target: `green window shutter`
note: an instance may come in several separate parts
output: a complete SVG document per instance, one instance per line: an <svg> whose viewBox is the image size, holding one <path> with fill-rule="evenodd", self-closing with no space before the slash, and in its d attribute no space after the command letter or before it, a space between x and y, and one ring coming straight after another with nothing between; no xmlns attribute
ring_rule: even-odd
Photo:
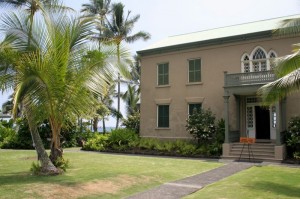
<svg viewBox="0 0 300 199"><path fill-rule="evenodd" d="M165 85L169 84L169 70L168 63L164 63L166 64L159 64L158 67L158 85Z"/></svg>
<svg viewBox="0 0 300 199"><path fill-rule="evenodd" d="M158 127L169 127L169 105L159 105L158 108Z"/></svg>
<svg viewBox="0 0 300 199"><path fill-rule="evenodd" d="M189 82L201 82L201 61L200 59L197 59L193 60L189 60Z"/></svg>

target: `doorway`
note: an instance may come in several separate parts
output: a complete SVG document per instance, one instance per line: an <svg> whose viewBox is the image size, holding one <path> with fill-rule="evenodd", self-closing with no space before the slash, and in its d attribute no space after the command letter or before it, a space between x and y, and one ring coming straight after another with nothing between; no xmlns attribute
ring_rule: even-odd
<svg viewBox="0 0 300 199"><path fill-rule="evenodd" d="M255 112L256 120L255 118L256 126L256 139L270 139L270 112L268 108L259 106L255 106Z"/></svg>

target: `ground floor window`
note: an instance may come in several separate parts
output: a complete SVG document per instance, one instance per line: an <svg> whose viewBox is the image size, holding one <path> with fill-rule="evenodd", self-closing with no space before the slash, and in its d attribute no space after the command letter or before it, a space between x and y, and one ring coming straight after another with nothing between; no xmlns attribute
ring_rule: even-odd
<svg viewBox="0 0 300 199"><path fill-rule="evenodd" d="M169 105L158 105L157 110L158 108L158 127L165 128L169 127Z"/></svg>
<svg viewBox="0 0 300 199"><path fill-rule="evenodd" d="M191 115L196 112L199 112L201 110L202 106L202 104L200 103L192 103L188 105L188 109L189 115Z"/></svg>

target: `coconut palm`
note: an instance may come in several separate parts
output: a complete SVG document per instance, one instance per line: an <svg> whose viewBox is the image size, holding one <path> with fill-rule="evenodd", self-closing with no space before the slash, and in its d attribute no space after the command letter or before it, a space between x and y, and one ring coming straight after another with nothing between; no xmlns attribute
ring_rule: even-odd
<svg viewBox="0 0 300 199"><path fill-rule="evenodd" d="M113 115L111 116L116 117L121 113L118 113L116 109L112 106L113 102L112 96L113 96L115 92L114 87L115 89L115 85L110 83L109 83L103 91L103 92L100 96L100 101L102 105L102 108L97 110L97 112L102 118L103 132L105 135L106 131L106 126L105 121L108 115Z"/></svg>
<svg viewBox="0 0 300 199"><path fill-rule="evenodd" d="M275 61L276 66L274 70L277 78L274 82L269 83L265 85L258 90L258 94L262 96L263 100L266 105L274 103L284 98L288 95L296 91L299 91L300 85L300 43L294 45L294 49L292 54L277 58ZM283 21L280 28L274 31L275 35L283 36L299 34L300 30L300 21L299 17L294 19L290 19Z"/></svg>
<svg viewBox="0 0 300 199"><path fill-rule="evenodd" d="M133 115L139 111L138 103L140 98L140 93L139 88L136 87L138 86L128 84L127 91L122 95L122 99L125 101L126 105L126 109L127 115Z"/></svg>
<svg viewBox="0 0 300 199"><path fill-rule="evenodd" d="M27 17L25 18L29 20L29 36L27 41L28 43L28 47L30 47L31 37L32 26L34 19L35 14L39 11L45 12L45 9L57 10L58 9L67 9L71 10L72 9L64 6L63 6L60 0L0 0L0 5L6 6L10 6L16 8L24 8L24 9L28 15L23 17Z"/></svg>
<svg viewBox="0 0 300 199"><path fill-rule="evenodd" d="M113 4L112 5L112 9L111 18L107 20L107 27L104 31L102 37L100 38L99 39L107 43L114 44L117 46L117 53L119 61L120 61L120 50L121 44L123 41L127 43L132 43L140 39L142 39L146 40L150 38L150 34L146 32L142 31L140 31L132 35L130 35L133 29L135 23L139 20L140 16L141 15L136 15L132 17L130 17L131 11L128 11L126 16L124 13L124 4L120 3L115 3ZM118 105L117 110L120 111L120 75L118 78ZM119 117L117 117L116 126L117 129L119 125Z"/></svg>
<svg viewBox="0 0 300 199"><path fill-rule="evenodd" d="M106 83L106 77L113 76L112 71L102 66L110 66L104 64L105 55L98 51L91 54L87 54L88 47L87 45L89 32L93 25L91 21L70 16L63 12L57 12L53 15L49 15L41 20L33 24L32 35L32 45L35 49L28 53L23 54L18 60L17 64L14 69L16 71L13 75L14 87L14 110L16 110L17 105L21 103L26 107L27 116L32 117L29 123L48 119L50 124L52 133L51 148L51 159L54 161L63 154L60 148L60 132L63 126L66 125L66 120L71 121L76 119L78 115L86 115L90 113L90 110L96 103L93 97L92 92L99 94L103 85ZM5 16L6 26L10 26L7 33L12 35L17 39L13 43L16 49L23 50L23 46L26 46L26 39L29 33L20 26L16 27L14 22L23 20L14 14Z"/></svg>
<svg viewBox="0 0 300 199"><path fill-rule="evenodd" d="M82 8L83 7L80 11L84 13L86 17L93 17L95 22L96 28L96 30L99 32L94 36L91 37L94 38L92 37L100 38L105 27L106 16L110 13L110 6L111 0L90 0L90 3L88 4L82 4ZM102 40L98 40L99 44L99 49L100 51L101 41Z"/></svg>

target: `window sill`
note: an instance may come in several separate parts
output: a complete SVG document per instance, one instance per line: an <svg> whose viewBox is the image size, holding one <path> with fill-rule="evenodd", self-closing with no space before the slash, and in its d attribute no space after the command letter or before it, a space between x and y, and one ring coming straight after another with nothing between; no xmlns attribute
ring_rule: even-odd
<svg viewBox="0 0 300 199"><path fill-rule="evenodd" d="M186 83L186 86L201 85L203 85L203 82L193 82L189 83Z"/></svg>
<svg viewBox="0 0 300 199"><path fill-rule="evenodd" d="M166 88L170 87L170 85L157 85L156 88Z"/></svg>
<svg viewBox="0 0 300 199"><path fill-rule="evenodd" d="M171 128L169 127L156 127L155 130L171 130Z"/></svg>

